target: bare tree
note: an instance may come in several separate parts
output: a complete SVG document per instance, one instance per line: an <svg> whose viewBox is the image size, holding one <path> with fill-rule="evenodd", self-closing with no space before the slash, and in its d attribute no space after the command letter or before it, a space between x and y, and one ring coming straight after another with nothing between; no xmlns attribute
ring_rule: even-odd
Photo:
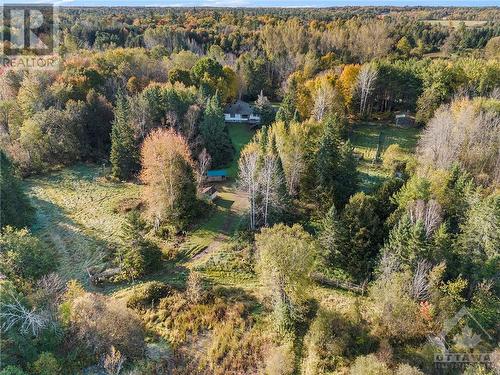
<svg viewBox="0 0 500 375"><path fill-rule="evenodd" d="M326 113L329 100L328 99L328 88L323 86L325 85L321 85L317 91L314 101L314 107L312 112L315 119L315 120L320 121L322 120Z"/></svg>
<svg viewBox="0 0 500 375"><path fill-rule="evenodd" d="M281 178L278 174L278 165L277 158L273 155L265 155L263 166L259 172L259 178L260 182L259 185L262 198L262 203L263 225L267 227L271 207L278 207L280 200L278 189L279 185L282 181L279 179Z"/></svg>
<svg viewBox="0 0 500 375"><path fill-rule="evenodd" d="M131 122L133 125L136 138L141 141L145 138L151 129L152 122L151 120L147 101L143 95L138 95L130 98L130 108Z"/></svg>
<svg viewBox="0 0 500 375"><path fill-rule="evenodd" d="M7 303L2 303L0 306L1 329L6 332L15 326L19 326L19 331L25 334L29 333L36 337L39 335L42 330L54 323L49 312L45 310L39 310L34 307L30 309L23 304L15 295L11 294L10 295L11 302Z"/></svg>
<svg viewBox="0 0 500 375"><path fill-rule="evenodd" d="M412 223L414 224L419 221L424 225L426 236L430 237L435 230L439 227L442 222L442 209L439 203L436 200L432 199L427 202L420 200L415 201L409 208L409 216Z"/></svg>
<svg viewBox="0 0 500 375"><path fill-rule="evenodd" d="M121 354L119 350L118 350L113 346L111 346L110 352L104 356L103 361L103 366L106 371L109 375L119 375L122 369L124 363L127 358Z"/></svg>
<svg viewBox="0 0 500 375"><path fill-rule="evenodd" d="M191 147L196 137L197 132L196 125L201 113L201 109L198 105L192 104L188 109L184 116L183 127L182 132L188 141Z"/></svg>
<svg viewBox="0 0 500 375"><path fill-rule="evenodd" d="M498 144L500 137L500 117L493 111L480 109L472 102L467 99L456 99L452 104L440 107L428 124L419 141L418 150L420 161L437 168L448 169L455 163L459 163L462 167L474 175L490 183L500 181L500 154Z"/></svg>
<svg viewBox="0 0 500 375"><path fill-rule="evenodd" d="M359 91L360 97L360 114L364 115L367 109L367 105L369 96L374 89L376 80L378 75L375 67L370 64L365 64L361 69L358 78L357 86Z"/></svg>
<svg viewBox="0 0 500 375"><path fill-rule="evenodd" d="M211 163L211 157L205 148L203 148L202 152L199 154L197 164L197 184L199 189L202 185L205 179L206 174L210 167Z"/></svg>
<svg viewBox="0 0 500 375"><path fill-rule="evenodd" d="M418 301L424 301L428 299L430 295L429 292L429 282L428 278L431 265L427 261L423 260L418 262L414 273L410 290L410 293L413 298Z"/></svg>

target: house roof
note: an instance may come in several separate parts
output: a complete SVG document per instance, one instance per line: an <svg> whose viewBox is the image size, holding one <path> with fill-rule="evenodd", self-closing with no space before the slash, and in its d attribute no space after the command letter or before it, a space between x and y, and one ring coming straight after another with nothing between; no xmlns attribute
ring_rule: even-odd
<svg viewBox="0 0 500 375"><path fill-rule="evenodd" d="M211 170L207 171L207 177L212 177L227 176L227 171L225 170Z"/></svg>
<svg viewBox="0 0 500 375"><path fill-rule="evenodd" d="M254 112L253 107L248 103L241 100L237 100L236 102L226 107L225 113L228 113L232 115L236 114L245 115L252 115Z"/></svg>

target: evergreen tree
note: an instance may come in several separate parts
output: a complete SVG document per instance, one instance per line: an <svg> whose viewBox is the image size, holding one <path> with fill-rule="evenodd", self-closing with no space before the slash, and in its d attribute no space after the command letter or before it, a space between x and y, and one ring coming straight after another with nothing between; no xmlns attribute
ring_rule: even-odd
<svg viewBox="0 0 500 375"><path fill-rule="evenodd" d="M288 189L284 170L282 160L280 156L277 148L276 141L274 134L270 137L269 146L269 152L276 160L276 166L274 179L276 188L275 188L278 201L276 205L273 208L271 216L271 221L274 222L286 221L286 216L287 212L290 212L291 201L288 193Z"/></svg>
<svg viewBox="0 0 500 375"><path fill-rule="evenodd" d="M295 101L293 95L289 93L284 97L282 102L276 114L276 120L284 122L288 126L293 120L298 120L297 116L297 111Z"/></svg>
<svg viewBox="0 0 500 375"><path fill-rule="evenodd" d="M322 257L326 265L334 265L339 256L346 245L345 242L346 240L345 231L340 220L338 213L334 205L332 205L320 224L320 231L319 240L321 245L324 250Z"/></svg>
<svg viewBox="0 0 500 375"><path fill-rule="evenodd" d="M134 133L129 120L129 106L127 98L123 94L119 93L117 99L116 107L114 113L115 117L112 128L111 137L111 147L110 160L112 167L112 173L113 177L123 180L130 179L138 167L138 151L135 142Z"/></svg>
<svg viewBox="0 0 500 375"><path fill-rule="evenodd" d="M344 209L341 216L341 221L345 231L347 241L340 247L340 252L336 258L336 262L351 274L352 277L360 281L369 276L375 264L379 248L382 242L382 224L376 213L376 202L374 198L364 193L357 193L351 197Z"/></svg>
<svg viewBox="0 0 500 375"><path fill-rule="evenodd" d="M318 181L318 189L323 198L327 200L330 205L333 203L338 207L343 207L351 195L356 191L357 185L357 174L356 167L357 163L354 157L351 144L342 142L339 133L340 128L337 124L340 120L336 115L326 121L322 138L320 140L319 148L316 157L316 170Z"/></svg>
<svg viewBox="0 0 500 375"><path fill-rule="evenodd" d="M2 201L0 205L0 226L3 227L8 225L14 227L21 228L28 225L32 217L34 211L27 197L24 193L18 180L14 175L13 170L13 166L3 150L0 150L0 195Z"/></svg>
<svg viewBox="0 0 500 375"><path fill-rule="evenodd" d="M132 211L128 216L126 221L123 226L123 231L128 246L121 248L116 255L116 261L120 266L122 270L122 274L125 279L133 280L141 276L158 268L160 265L162 254L160 249L152 242L145 237L143 231L145 224L141 218L138 211Z"/></svg>
<svg viewBox="0 0 500 375"><path fill-rule="evenodd" d="M289 86L286 94L277 112L276 117L276 121L283 121L287 126L293 121L301 121L297 110L296 99L296 95L297 85L296 80L292 79Z"/></svg>
<svg viewBox="0 0 500 375"><path fill-rule="evenodd" d="M384 246L383 253L396 259L401 266L412 267L416 261L423 259L429 259L429 244L426 238L425 229L422 223L420 222L413 224L408 216L409 215L404 215L397 225L393 228L389 234L389 238L388 243Z"/></svg>
<svg viewBox="0 0 500 375"><path fill-rule="evenodd" d="M222 109L220 106L217 95L215 95L207 101L207 105L204 114L203 119L200 125L200 131L203 141L205 147L212 158L212 163L215 167L224 165L232 160L234 149L228 134Z"/></svg>
<svg viewBox="0 0 500 375"><path fill-rule="evenodd" d="M266 96L264 96L262 91L261 91L255 103L255 108L257 113L260 117L260 125L265 126L270 125L275 119L276 115L274 109Z"/></svg>

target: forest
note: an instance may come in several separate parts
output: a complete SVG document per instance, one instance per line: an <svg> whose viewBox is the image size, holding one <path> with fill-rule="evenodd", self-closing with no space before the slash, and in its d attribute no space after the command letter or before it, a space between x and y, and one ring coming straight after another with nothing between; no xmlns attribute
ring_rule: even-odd
<svg viewBox="0 0 500 375"><path fill-rule="evenodd" d="M500 9L496 7L388 7L266 8L59 7L58 48L59 69L19 69L0 65L0 375L146 375L150 374L383 375L494 375L500 373ZM16 26L2 21L1 60ZM235 121L231 111L253 111Z"/></svg>

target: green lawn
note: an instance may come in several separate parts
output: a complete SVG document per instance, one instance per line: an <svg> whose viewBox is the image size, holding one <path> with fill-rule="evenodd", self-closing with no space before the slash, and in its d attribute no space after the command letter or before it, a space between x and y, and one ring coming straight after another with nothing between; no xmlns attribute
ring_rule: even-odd
<svg viewBox="0 0 500 375"><path fill-rule="evenodd" d="M229 135L235 148L235 154L233 160L227 169L229 177L236 179L238 172L238 162L241 150L247 143L251 140L255 133L255 131L251 130L249 124L239 123L231 123L227 124Z"/></svg>
<svg viewBox="0 0 500 375"><path fill-rule="evenodd" d="M353 125L350 140L354 147L355 152L362 157L359 165L359 169L361 177L361 183L360 190L367 192L371 192L389 176L379 163L374 163L380 135L382 133L382 140L381 154L392 144L397 144L410 154L414 152L419 138L420 128L400 128L388 123L374 123L359 123Z"/></svg>

